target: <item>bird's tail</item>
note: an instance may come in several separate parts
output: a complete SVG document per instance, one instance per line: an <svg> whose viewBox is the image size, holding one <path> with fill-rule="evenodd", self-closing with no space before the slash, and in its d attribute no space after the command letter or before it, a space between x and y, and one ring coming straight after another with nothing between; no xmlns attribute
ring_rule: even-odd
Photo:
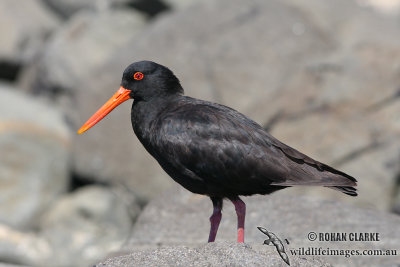
<svg viewBox="0 0 400 267"><path fill-rule="evenodd" d="M356 188L357 184L357 180L353 177L347 174L337 170L327 165L320 163L320 168L317 168L312 165L306 164L298 164L289 169L290 172L287 179L282 182L277 182L271 183L271 185L288 186L322 186L339 191L345 194L352 196L357 196ZM295 163L289 162L290 165Z"/></svg>
<svg viewBox="0 0 400 267"><path fill-rule="evenodd" d="M345 194L352 196L356 196L358 195L356 191L356 188L349 186L327 186L327 188L331 188L332 189L337 190Z"/></svg>

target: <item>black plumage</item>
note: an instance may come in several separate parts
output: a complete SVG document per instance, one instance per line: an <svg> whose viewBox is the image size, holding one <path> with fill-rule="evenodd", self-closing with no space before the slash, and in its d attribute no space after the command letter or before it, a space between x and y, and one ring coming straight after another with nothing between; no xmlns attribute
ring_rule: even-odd
<svg viewBox="0 0 400 267"><path fill-rule="evenodd" d="M214 227L215 234L220 220L223 197L234 201L238 216L243 213L243 225L237 225L244 227L244 204L238 197L242 195L267 194L291 186L325 186L356 197L356 179L323 163L317 161L284 144L269 134L258 124L244 115L226 106L184 96L180 82L170 70L165 67L150 61L142 61L130 65L124 72L121 87L130 91L129 96L134 99L131 116L134 132L147 150L173 179L191 192L211 196L215 210L211 219L212 224L209 241L214 241L215 236L212 232ZM143 73L143 79L137 81L133 78L136 72Z"/></svg>

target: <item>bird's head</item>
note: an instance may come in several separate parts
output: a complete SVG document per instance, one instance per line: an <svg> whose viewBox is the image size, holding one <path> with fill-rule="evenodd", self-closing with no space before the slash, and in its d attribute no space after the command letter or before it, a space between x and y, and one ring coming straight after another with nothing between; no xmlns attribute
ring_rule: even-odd
<svg viewBox="0 0 400 267"><path fill-rule="evenodd" d="M173 94L182 94L183 90L178 79L176 77L171 70L159 64L149 61L139 61L141 62L136 62L128 66L123 73L121 84L121 87L131 91L130 96L136 100L134 101L145 100L150 100L150 98L167 96Z"/></svg>
<svg viewBox="0 0 400 267"><path fill-rule="evenodd" d="M136 101L150 101L151 99L170 96L183 93L183 89L180 84L179 80L175 76L172 71L165 67L156 63L149 61L141 61L133 63L127 67L123 73L122 79L120 87L114 95L81 127L77 133L81 134L89 129L103 118L119 105L127 100L132 98Z"/></svg>

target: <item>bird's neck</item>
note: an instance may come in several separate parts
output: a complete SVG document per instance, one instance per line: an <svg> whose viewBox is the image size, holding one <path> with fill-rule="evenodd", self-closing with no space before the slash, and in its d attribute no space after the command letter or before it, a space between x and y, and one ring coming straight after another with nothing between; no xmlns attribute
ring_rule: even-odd
<svg viewBox="0 0 400 267"><path fill-rule="evenodd" d="M154 98L146 101L142 100L133 102L131 113L131 117L133 129L140 141L144 144L149 135L150 135L152 123L156 120L160 113L167 107L179 100L182 96L179 94L166 97Z"/></svg>

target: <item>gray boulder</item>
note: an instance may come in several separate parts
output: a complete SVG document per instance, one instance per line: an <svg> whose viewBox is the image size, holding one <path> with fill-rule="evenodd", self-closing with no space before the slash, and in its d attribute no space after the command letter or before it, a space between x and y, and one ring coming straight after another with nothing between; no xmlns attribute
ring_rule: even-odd
<svg viewBox="0 0 400 267"><path fill-rule="evenodd" d="M127 10L108 10L98 13L83 11L77 14L61 27L61 29L54 34L42 49L40 57L28 67L20 79L21 86L34 93L63 94L71 96L71 90L85 90L77 87L77 81L84 79L95 79L102 75L93 71L96 67L103 64L105 60L109 58L111 52L115 51L143 27L145 20L143 16L135 12Z"/></svg>
<svg viewBox="0 0 400 267"><path fill-rule="evenodd" d="M375 8L379 11L386 14L391 15L399 15L400 13L400 1L396 0L383 1L377 0L370 0L368 1L359 3L371 6Z"/></svg>
<svg viewBox="0 0 400 267"><path fill-rule="evenodd" d="M50 257L52 254L52 249L50 245L47 241L36 234L32 232L24 232L18 231L12 228L5 225L0 224L0 267L15 267L23 265L24 266L43 266L42 264L44 263L43 259ZM7 264L3 263L1 262L6 262Z"/></svg>
<svg viewBox="0 0 400 267"><path fill-rule="evenodd" d="M29 229L37 226L38 220L42 213L62 194L67 190L69 177L70 135L59 110L45 102L27 96L19 92L14 88L1 84L0 89L0 200L0 222L15 227L23 229Z"/></svg>
<svg viewBox="0 0 400 267"><path fill-rule="evenodd" d="M227 242L203 244L197 247L191 248L183 246L175 246L144 250L138 250L128 255L121 256L108 259L103 262L96 265L98 267L144 266L222 266L282 266L280 267L288 266L279 256L274 250L268 247L258 247L258 249L253 249L250 245ZM296 256L291 258L290 262L290 266L319 266L327 267L331 265L318 258L313 257L307 258Z"/></svg>
<svg viewBox="0 0 400 267"><path fill-rule="evenodd" d="M40 236L46 240L52 248L53 252L41 265L52 266L87 266L101 259L107 254L111 253L119 249L126 240L129 235L132 225L132 217L126 204L122 201L121 192L110 190L109 188L97 186L86 186L73 193L66 195L53 205L51 209L43 216L40 226ZM136 203L131 203L131 205L135 205L136 211L135 218L140 210Z"/></svg>
<svg viewBox="0 0 400 267"><path fill-rule="evenodd" d="M47 9L40 0L33 0L29 1L19 0L4 0L0 2L0 34L1 38L0 49L0 78L11 79L15 79L17 72L22 65L30 61L43 44L48 34L58 27L59 23L58 18Z"/></svg>
<svg viewBox="0 0 400 267"><path fill-rule="evenodd" d="M399 254L400 244L400 232L392 229L397 229L400 222L400 217L395 215L367 209L363 209L340 202L318 198L294 197L289 195L283 190L268 196L256 196L243 198L247 206L246 228L245 242L251 246L263 243L268 237L259 231L256 227L260 226L275 234L283 243L286 238L289 243L286 251L315 247L327 248L341 250L396 250ZM131 238L125 247L124 251L129 252L144 248L152 248L160 246L185 245L190 246L204 244L208 238L209 226L209 217L212 211L212 205L209 198L193 194L183 189L179 188L167 192L147 205L134 227ZM335 265L358 266L392 266L398 262L398 254L393 256L354 256L350 257L338 256L324 256L323 260ZM236 238L236 214L231 203L226 201L216 241L227 241L234 242ZM349 241L349 235L347 241L330 242L321 240L310 241L307 236L312 232L316 233L318 237L322 233L372 233L378 233L380 241ZM309 259L307 255L301 256ZM292 255L288 254L290 260Z"/></svg>
<svg viewBox="0 0 400 267"><path fill-rule="evenodd" d="M37 231L18 231L17 229L0 224L0 260L9 263L33 266L87 266L101 260L104 256L119 250L129 236L133 222L139 213L140 208L131 196L126 198L127 193L117 188L110 188L98 186L86 186L72 193L64 195L54 202L52 206L41 216Z"/></svg>

